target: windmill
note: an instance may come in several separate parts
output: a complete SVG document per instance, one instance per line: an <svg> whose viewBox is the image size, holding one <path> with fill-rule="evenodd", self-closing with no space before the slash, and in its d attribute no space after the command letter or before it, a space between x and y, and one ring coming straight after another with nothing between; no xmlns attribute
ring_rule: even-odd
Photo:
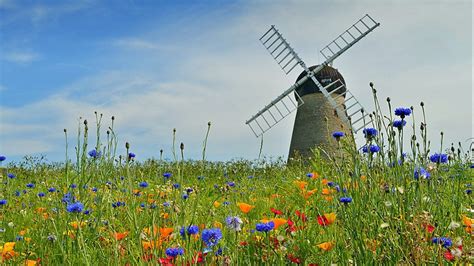
<svg viewBox="0 0 474 266"><path fill-rule="evenodd" d="M344 79L338 71L331 67L333 61L352 46L380 25L367 14L360 19L331 42L320 51L325 60L322 64L308 67L298 55L274 25L261 37L260 41L286 74L288 74L299 65L303 70L295 83L253 116L246 122L256 137L260 137L267 131L294 111L297 110L290 147L289 158L293 157L297 153L307 158L311 155L311 149L318 145L331 150L330 140L332 131L341 131L347 134L356 133L365 127L370 121L368 114L352 93L346 88Z"/></svg>

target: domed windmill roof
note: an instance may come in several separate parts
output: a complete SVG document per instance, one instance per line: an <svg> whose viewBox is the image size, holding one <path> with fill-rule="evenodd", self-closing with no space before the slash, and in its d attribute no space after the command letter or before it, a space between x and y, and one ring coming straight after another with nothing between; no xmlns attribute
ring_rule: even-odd
<svg viewBox="0 0 474 266"><path fill-rule="evenodd" d="M315 74L316 79L324 86L326 86L331 83L339 79L345 84L344 78L339 72L338 70L332 67L328 66L324 66L324 68ZM313 93L320 92L319 88L316 85L311 79L308 79L300 86L296 90L301 97L304 95ZM345 92L346 90L345 86L337 90L335 93L341 94ZM331 92L341 85L335 84L326 91ZM297 81L298 81L308 74L304 71L298 76ZM313 70L320 65L317 65L309 67L310 70Z"/></svg>

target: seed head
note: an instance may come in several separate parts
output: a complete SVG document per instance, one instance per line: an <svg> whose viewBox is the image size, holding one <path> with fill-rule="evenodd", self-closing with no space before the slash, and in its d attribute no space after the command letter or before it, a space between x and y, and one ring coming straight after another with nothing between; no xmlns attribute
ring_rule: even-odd
<svg viewBox="0 0 474 266"><path fill-rule="evenodd" d="M130 145L127 141L125 145L126 149L129 149L130 147Z"/></svg>
<svg viewBox="0 0 474 266"><path fill-rule="evenodd" d="M391 101L390 97L387 97L386 101L387 99L387 102L389 102Z"/></svg>
<svg viewBox="0 0 474 266"><path fill-rule="evenodd" d="M184 144L185 143L181 142L180 147L181 150L184 150Z"/></svg>
<svg viewBox="0 0 474 266"><path fill-rule="evenodd" d="M422 108L424 106L424 102L421 102L420 105Z"/></svg>

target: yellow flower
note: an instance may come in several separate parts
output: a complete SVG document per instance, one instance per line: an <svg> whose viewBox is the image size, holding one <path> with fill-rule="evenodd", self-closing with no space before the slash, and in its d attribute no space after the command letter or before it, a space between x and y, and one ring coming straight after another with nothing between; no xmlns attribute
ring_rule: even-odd
<svg viewBox="0 0 474 266"><path fill-rule="evenodd" d="M325 251L330 251L334 246L335 245L331 242L323 242L325 243L318 244L317 247L318 247Z"/></svg>
<svg viewBox="0 0 474 266"><path fill-rule="evenodd" d="M221 204L217 201L216 200L213 204L214 207L216 208L220 206Z"/></svg>
<svg viewBox="0 0 474 266"><path fill-rule="evenodd" d="M217 221L214 222L214 227L222 228L222 223L221 223Z"/></svg>
<svg viewBox="0 0 474 266"><path fill-rule="evenodd" d="M37 265L37 261L33 260L29 260L29 259L25 261L25 265L28 266L33 266Z"/></svg>
<svg viewBox="0 0 474 266"><path fill-rule="evenodd" d="M329 224L331 224L335 222L336 218L336 214L333 212L331 213L324 214L326 218L327 219Z"/></svg>
<svg viewBox="0 0 474 266"><path fill-rule="evenodd" d="M1 248L2 257L4 260L9 259L18 254L14 251L15 242L6 242Z"/></svg>

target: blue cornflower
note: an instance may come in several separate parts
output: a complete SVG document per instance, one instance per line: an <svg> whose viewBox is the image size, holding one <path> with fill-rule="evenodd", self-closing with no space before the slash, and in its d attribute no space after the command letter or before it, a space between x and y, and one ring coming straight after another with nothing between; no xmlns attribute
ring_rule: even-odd
<svg viewBox="0 0 474 266"><path fill-rule="evenodd" d="M78 186L77 185L73 183L73 184L70 185L70 188L74 189Z"/></svg>
<svg viewBox="0 0 474 266"><path fill-rule="evenodd" d="M79 213L83 211L84 205L80 202L78 201L74 203L68 205L66 209L68 212L75 213Z"/></svg>
<svg viewBox="0 0 474 266"><path fill-rule="evenodd" d="M396 115L403 119L407 116L409 116L411 113L412 112L410 108L406 108L400 107L401 108L396 108L395 111L395 115Z"/></svg>
<svg viewBox="0 0 474 266"><path fill-rule="evenodd" d="M5 161L6 160L6 156L2 156L4 155L0 156L0 162Z"/></svg>
<svg viewBox="0 0 474 266"><path fill-rule="evenodd" d="M143 208L145 208L145 203L140 203L140 207Z"/></svg>
<svg viewBox="0 0 474 266"><path fill-rule="evenodd" d="M166 171L163 175L163 177L167 179L171 177L173 175L171 173L167 172Z"/></svg>
<svg viewBox="0 0 474 266"><path fill-rule="evenodd" d="M370 153L375 153L380 151L380 147L376 145L370 145L369 147L366 145L365 144L362 148L362 150L364 153L368 153L370 150Z"/></svg>
<svg viewBox="0 0 474 266"><path fill-rule="evenodd" d="M44 197L45 195L45 193L41 192L40 192L36 195L39 197Z"/></svg>
<svg viewBox="0 0 474 266"><path fill-rule="evenodd" d="M335 131L337 132L333 132L332 136L338 141L340 140L340 138L344 136L344 133L343 132Z"/></svg>
<svg viewBox="0 0 474 266"><path fill-rule="evenodd" d="M1 201L0 199L0 205L6 205L7 204L7 200L6 199L2 199Z"/></svg>
<svg viewBox="0 0 474 266"><path fill-rule="evenodd" d="M218 228L213 228L211 229L205 229L202 231L202 235L201 237L204 242L207 246L211 247L217 244L222 237L222 233L220 229Z"/></svg>
<svg viewBox="0 0 474 266"><path fill-rule="evenodd" d="M190 225L192 226L188 226L186 230L184 226L180 228L180 235L184 237L185 235L185 230L188 235L194 235L198 233L199 231L199 227L195 225Z"/></svg>
<svg viewBox="0 0 474 266"><path fill-rule="evenodd" d="M131 151L128 155L129 159L135 158L137 156L133 153Z"/></svg>
<svg viewBox="0 0 474 266"><path fill-rule="evenodd" d="M419 168L415 168L414 173L414 178L418 180L421 177L425 179L429 179L431 175L430 174L427 170L422 167L417 167Z"/></svg>
<svg viewBox="0 0 474 266"><path fill-rule="evenodd" d="M443 247L448 248L452 246L452 240L450 238L446 237L435 237L432 239L432 243L437 244L441 244Z"/></svg>
<svg viewBox="0 0 474 266"><path fill-rule="evenodd" d="M465 190L465 193L469 195L472 194L472 189L469 189Z"/></svg>
<svg viewBox="0 0 474 266"><path fill-rule="evenodd" d="M235 182L229 181L231 182L227 182L227 185L231 187L234 187L235 186Z"/></svg>
<svg viewBox="0 0 474 266"><path fill-rule="evenodd" d="M16 175L12 173L8 173L7 176L8 178L12 179L16 178Z"/></svg>
<svg viewBox="0 0 474 266"><path fill-rule="evenodd" d="M88 154L90 157L95 158L99 158L101 156L101 152L96 150L97 149L94 149L90 151L89 150Z"/></svg>
<svg viewBox="0 0 474 266"><path fill-rule="evenodd" d="M223 204L224 205L226 206L230 204L230 202L226 201L224 201Z"/></svg>
<svg viewBox="0 0 474 266"><path fill-rule="evenodd" d="M150 204L150 207L148 208L153 209L154 209L158 206L154 203Z"/></svg>
<svg viewBox="0 0 474 266"><path fill-rule="evenodd" d="M228 217L227 217L225 221L226 221L227 227L235 231L241 231L241 225L243 222L239 217L235 216L230 216Z"/></svg>
<svg viewBox="0 0 474 266"><path fill-rule="evenodd" d="M256 224L256 230L260 232L267 232L273 229L274 227L274 223L275 222L271 221L267 223L260 223Z"/></svg>
<svg viewBox="0 0 474 266"><path fill-rule="evenodd" d="M164 202L163 205L165 207L169 207L170 205L170 203L168 202Z"/></svg>
<svg viewBox="0 0 474 266"><path fill-rule="evenodd" d="M251 179L255 177L253 175L249 175L248 178Z"/></svg>
<svg viewBox="0 0 474 266"><path fill-rule="evenodd" d="M400 130L406 125L406 121L404 120L397 120L393 121L393 127L394 127Z"/></svg>
<svg viewBox="0 0 474 266"><path fill-rule="evenodd" d="M338 200L340 200L340 202L346 204L352 202L352 198L350 197L342 197Z"/></svg>
<svg viewBox="0 0 474 266"><path fill-rule="evenodd" d="M53 193L57 191L57 189L53 187L52 187L48 189L48 192Z"/></svg>
<svg viewBox="0 0 474 266"><path fill-rule="evenodd" d="M142 182L140 182L139 185L140 187L144 188L148 187L148 183L144 181Z"/></svg>
<svg viewBox="0 0 474 266"><path fill-rule="evenodd" d="M334 182L330 181L328 183L327 181L327 186L332 187L336 185Z"/></svg>
<svg viewBox="0 0 474 266"><path fill-rule="evenodd" d="M430 161L434 163L447 163L448 159L448 158L447 154L440 154L436 153L430 156Z"/></svg>
<svg viewBox="0 0 474 266"><path fill-rule="evenodd" d="M178 189L180 186L180 184L176 183L174 185L173 183L173 188Z"/></svg>
<svg viewBox="0 0 474 266"><path fill-rule="evenodd" d="M191 193L194 191L193 188L186 188L186 193L190 194Z"/></svg>
<svg viewBox="0 0 474 266"><path fill-rule="evenodd" d="M167 248L165 252L167 256L175 258L176 257L179 255L183 255L184 254L184 250L181 248Z"/></svg>
<svg viewBox="0 0 474 266"><path fill-rule="evenodd" d="M366 138L370 140L371 139L377 135L378 133L378 131L374 128L365 128L363 131L363 133L365 137Z"/></svg>
<svg viewBox="0 0 474 266"><path fill-rule="evenodd" d="M25 186L28 188L34 188L35 186L35 184L31 183L29 183Z"/></svg>
<svg viewBox="0 0 474 266"><path fill-rule="evenodd" d="M64 194L62 200L62 202L67 203L68 203L68 204L73 202L75 199L69 191L68 193Z"/></svg>
<svg viewBox="0 0 474 266"><path fill-rule="evenodd" d="M215 253L216 256L218 256L222 255L223 251L222 248L219 248Z"/></svg>
<svg viewBox="0 0 474 266"><path fill-rule="evenodd" d="M182 197L184 200L188 199L189 195L188 197L188 194L183 194Z"/></svg>
<svg viewBox="0 0 474 266"><path fill-rule="evenodd" d="M83 213L83 214L88 215L92 212L89 208L87 211L86 209Z"/></svg>
<svg viewBox="0 0 474 266"><path fill-rule="evenodd" d="M14 195L15 193L15 196L19 197L21 194L21 192L19 191L15 191Z"/></svg>

